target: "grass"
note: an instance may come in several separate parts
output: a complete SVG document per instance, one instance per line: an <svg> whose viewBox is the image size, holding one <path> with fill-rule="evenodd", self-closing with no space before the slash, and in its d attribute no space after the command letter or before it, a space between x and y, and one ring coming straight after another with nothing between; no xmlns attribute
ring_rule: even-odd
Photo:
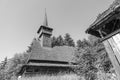
<svg viewBox="0 0 120 80"><path fill-rule="evenodd" d="M44 74L46 75L36 75L32 77L31 76L27 77L23 77L17 79L19 80L86 80L84 78L75 74L62 74L54 75L50 75ZM117 80L116 76L112 75L114 74L106 73L99 72L97 73L98 79L96 80Z"/></svg>
<svg viewBox="0 0 120 80"><path fill-rule="evenodd" d="M20 80L85 80L83 79L79 76L78 76L75 74L66 74L64 75L50 75L52 76L48 75L37 75L33 77L24 77L17 79Z"/></svg>

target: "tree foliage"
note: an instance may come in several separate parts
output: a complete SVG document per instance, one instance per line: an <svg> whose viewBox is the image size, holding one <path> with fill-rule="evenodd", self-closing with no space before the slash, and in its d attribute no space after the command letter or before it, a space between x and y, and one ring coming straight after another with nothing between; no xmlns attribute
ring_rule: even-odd
<svg viewBox="0 0 120 80"><path fill-rule="evenodd" d="M51 40L51 46L53 47L57 46L57 39L54 35Z"/></svg>
<svg viewBox="0 0 120 80"><path fill-rule="evenodd" d="M14 80L17 80L17 74L19 71L22 65L25 64L26 61L28 57L26 56L28 56L27 52L22 53L20 54L21 53L17 54L15 54L13 58L9 59L5 58L5 60L0 63L0 80L12 80L16 79ZM13 78L14 78L14 79L13 79Z"/></svg>
<svg viewBox="0 0 120 80"><path fill-rule="evenodd" d="M77 45L77 48L83 47L82 41L80 40L79 40L75 43L77 43L76 47Z"/></svg>
<svg viewBox="0 0 120 80"><path fill-rule="evenodd" d="M57 42L58 46L63 46L64 44L64 40L62 36L60 34L57 38Z"/></svg>
<svg viewBox="0 0 120 80"><path fill-rule="evenodd" d="M71 37L70 34L66 33L64 37L64 38L60 35L57 37L53 36L52 39L52 47L59 46L70 46L75 47L75 45L74 41Z"/></svg>
<svg viewBox="0 0 120 80"><path fill-rule="evenodd" d="M99 39L93 36L89 36L89 39L88 40L84 39L82 41L80 40L77 41L77 48L78 48L75 54L76 58L75 58L77 63L80 64L78 65L80 66L75 69L77 73L85 77L86 79L87 80L95 80L97 77L96 73L100 70L106 73L109 72L112 67L111 61L110 60L105 49L103 44L102 43L98 43L99 41Z"/></svg>
<svg viewBox="0 0 120 80"><path fill-rule="evenodd" d="M7 66L6 67L7 63L7 56L4 60L4 62L3 60L0 64L0 80L4 80L8 77L5 76L7 76L6 72L7 73L5 70Z"/></svg>
<svg viewBox="0 0 120 80"><path fill-rule="evenodd" d="M91 78L96 78L96 73L98 70L96 66L97 58L97 56L92 48L93 47L85 47L80 49L79 50L76 54L77 58L77 60L76 60L79 65L80 66L76 68L77 73L85 77L86 79L87 80L95 80Z"/></svg>
<svg viewBox="0 0 120 80"><path fill-rule="evenodd" d="M70 46L74 47L75 45L74 41L71 37L70 34L66 33L64 37L64 41L66 46Z"/></svg>
<svg viewBox="0 0 120 80"><path fill-rule="evenodd" d="M76 68L75 69L76 73L85 77L86 80L95 80L97 77L96 73L99 71L102 71L106 73L110 72L110 70L112 67L112 65L107 53L105 49L103 44L101 43L99 43L99 39L93 36L89 36L88 41L87 39L79 40L78 39L77 44L76 48L77 48L75 55L75 58L76 62L79 66ZM15 54L13 58L9 59L5 58L0 64L0 80L12 80L16 78L16 76L20 69L23 64L25 64L28 58L29 52L31 52L31 46L34 44L32 44L27 48L29 48L26 52L17 54ZM64 39L61 35L57 37L52 37L52 47L57 46L70 46L75 47L75 45L74 41L68 33L66 35L65 33ZM34 47L36 48L40 46L36 44L38 46Z"/></svg>

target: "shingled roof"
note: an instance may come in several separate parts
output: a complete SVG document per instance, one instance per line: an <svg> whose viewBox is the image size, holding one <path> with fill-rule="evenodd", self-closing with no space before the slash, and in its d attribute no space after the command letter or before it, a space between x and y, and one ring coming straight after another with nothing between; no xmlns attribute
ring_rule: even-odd
<svg viewBox="0 0 120 80"><path fill-rule="evenodd" d="M120 1L119 0L115 0L110 6L109 8L102 13L98 15L96 19L90 26L86 31L86 33L89 33L90 30L95 29L100 27L101 26L97 26L108 20L111 20L109 19L113 17L111 16L113 16L118 12L119 12L120 5Z"/></svg>
<svg viewBox="0 0 120 80"><path fill-rule="evenodd" d="M31 48L32 49L30 53L29 52L29 56L28 60L41 60L54 61L69 62L74 62L73 58L74 56L75 48L74 47L62 46L58 47L50 48L41 47L40 42L40 41L36 39L34 40L33 41Z"/></svg>

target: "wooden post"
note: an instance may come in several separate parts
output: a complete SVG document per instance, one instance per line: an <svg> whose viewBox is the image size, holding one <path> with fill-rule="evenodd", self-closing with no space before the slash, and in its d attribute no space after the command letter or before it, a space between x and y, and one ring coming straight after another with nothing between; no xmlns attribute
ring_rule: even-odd
<svg viewBox="0 0 120 80"><path fill-rule="evenodd" d="M120 51L118 50L117 43L116 45L114 40L113 39L113 35L112 37L104 41L103 43L108 54L114 68L117 75L118 80L120 80ZM98 32L99 32L101 37L103 38L101 31L101 29L99 29Z"/></svg>
<svg viewBox="0 0 120 80"><path fill-rule="evenodd" d="M120 80L120 65L118 61L116 56L118 55L115 55L114 51L115 52L112 47L111 44L114 44L111 42L111 38L103 42L105 46L106 50L108 53L110 59L112 63L114 68L117 75L118 80Z"/></svg>

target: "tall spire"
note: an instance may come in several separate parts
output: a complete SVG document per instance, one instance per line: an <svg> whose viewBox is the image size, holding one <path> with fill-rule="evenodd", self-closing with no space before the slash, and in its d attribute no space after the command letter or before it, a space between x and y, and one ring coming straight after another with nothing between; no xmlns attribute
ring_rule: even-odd
<svg viewBox="0 0 120 80"><path fill-rule="evenodd" d="M48 22L47 18L46 7L45 9L45 15L43 24L44 26L48 26Z"/></svg>

